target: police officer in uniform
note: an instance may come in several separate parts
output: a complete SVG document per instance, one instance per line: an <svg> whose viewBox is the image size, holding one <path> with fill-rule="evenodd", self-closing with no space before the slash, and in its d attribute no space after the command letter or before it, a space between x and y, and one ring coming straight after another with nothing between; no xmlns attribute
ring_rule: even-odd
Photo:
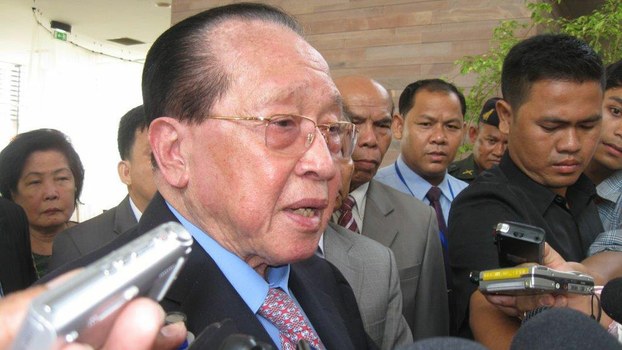
<svg viewBox="0 0 622 350"><path fill-rule="evenodd" d="M486 101L478 119L477 126L471 126L469 129L469 138L473 145L473 151L469 156L461 160L453 162L448 168L449 174L457 178L466 182L471 182L481 171L486 170L499 163L504 152L507 146L507 136L498 130L499 120L495 107L496 103L500 98L495 97Z"/></svg>

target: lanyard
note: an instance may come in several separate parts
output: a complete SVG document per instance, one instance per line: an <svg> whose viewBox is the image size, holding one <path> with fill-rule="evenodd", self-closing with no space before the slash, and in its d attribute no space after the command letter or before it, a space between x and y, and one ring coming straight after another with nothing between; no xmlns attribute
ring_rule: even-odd
<svg viewBox="0 0 622 350"><path fill-rule="evenodd" d="M398 176L400 180L406 187L410 193L413 197L416 197L407 183L404 178L402 174L396 161L394 164L394 167ZM447 182L452 199L452 202L454 198L455 198L451 184L448 180Z"/></svg>

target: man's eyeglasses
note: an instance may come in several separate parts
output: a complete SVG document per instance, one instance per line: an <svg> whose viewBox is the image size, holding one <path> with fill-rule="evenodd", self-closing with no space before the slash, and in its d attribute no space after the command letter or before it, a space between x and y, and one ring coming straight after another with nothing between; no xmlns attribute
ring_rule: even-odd
<svg viewBox="0 0 622 350"><path fill-rule="evenodd" d="M342 121L326 124L317 124L310 118L298 115L286 114L280 114L266 117L227 116L208 116L207 119L229 120L262 121L265 125L265 143L268 149L287 155L296 157L302 155L312 144L316 135L316 129L318 129L324 138L331 154L334 159L346 159L351 157L356 141L357 131L355 125L349 122Z"/></svg>

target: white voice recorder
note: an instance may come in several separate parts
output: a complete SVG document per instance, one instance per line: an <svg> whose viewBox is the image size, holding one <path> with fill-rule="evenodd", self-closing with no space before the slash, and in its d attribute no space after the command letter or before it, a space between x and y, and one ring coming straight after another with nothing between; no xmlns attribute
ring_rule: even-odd
<svg viewBox="0 0 622 350"><path fill-rule="evenodd" d="M161 300L176 277L191 250L193 240L191 236L179 223L169 222L150 231L89 265L83 270L62 284L45 292L33 300L27 315L13 344L11 349L56 349L65 344L75 342L87 343L96 348L102 346L118 313L126 303L139 296L146 296L157 301Z"/></svg>

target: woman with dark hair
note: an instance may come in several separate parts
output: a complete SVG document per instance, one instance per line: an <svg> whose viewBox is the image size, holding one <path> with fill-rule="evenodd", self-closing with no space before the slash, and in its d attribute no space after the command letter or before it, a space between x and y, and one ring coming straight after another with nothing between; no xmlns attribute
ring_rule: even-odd
<svg viewBox="0 0 622 350"><path fill-rule="evenodd" d="M69 227L69 220L74 211L82 189L84 177L84 169L79 157L66 136L61 131L50 129L39 129L17 135L0 153L0 193L3 197L12 201L21 206L26 213L29 223L31 247L37 273L40 278L46 273L48 260L52 253L53 241L57 234Z"/></svg>

